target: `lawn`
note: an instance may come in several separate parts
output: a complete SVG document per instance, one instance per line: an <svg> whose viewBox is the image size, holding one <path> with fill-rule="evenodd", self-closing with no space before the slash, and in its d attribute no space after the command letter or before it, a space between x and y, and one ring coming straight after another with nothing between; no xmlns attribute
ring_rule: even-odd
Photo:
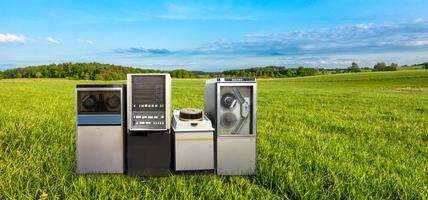
<svg viewBox="0 0 428 200"><path fill-rule="evenodd" d="M82 199L94 198L107 199L151 198L162 199L204 198L217 199L344 199L390 198L411 199L428 199L428 70L414 70L410 71L345 74L283 79L258 79L258 117L257 176L228 177L212 175L192 176L172 175L168 177L129 177L122 175L79 175L75 173L75 87L76 83L102 83L93 81L77 81L58 79L13 79L0 80L0 199L35 199L40 197ZM181 80L173 79L173 108L203 107L204 80Z"/></svg>

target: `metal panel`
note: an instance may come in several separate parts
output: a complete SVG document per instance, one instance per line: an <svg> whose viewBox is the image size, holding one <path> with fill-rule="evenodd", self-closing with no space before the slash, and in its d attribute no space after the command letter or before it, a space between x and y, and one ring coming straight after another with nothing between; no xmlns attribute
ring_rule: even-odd
<svg viewBox="0 0 428 200"><path fill-rule="evenodd" d="M217 174L222 175L251 175L255 174L256 170L256 140L255 136L243 137L239 138L238 136L232 136L228 137L217 137L217 163L216 170Z"/></svg>
<svg viewBox="0 0 428 200"><path fill-rule="evenodd" d="M122 126L77 126L77 147L76 151L77 155L77 173L123 173L123 166L124 162L123 155L123 131Z"/></svg>
<svg viewBox="0 0 428 200"><path fill-rule="evenodd" d="M210 170L214 169L214 153L213 132L192 132L188 133L175 133L175 171L190 170Z"/></svg>
<svg viewBox="0 0 428 200"><path fill-rule="evenodd" d="M216 109L217 113L216 134L217 138L216 145L216 170L218 175L248 175L255 174L256 166L256 105L257 101L256 96L256 83L238 82L221 82L217 84L217 90ZM236 126L232 126L229 130L221 128L222 126L221 116L226 111L222 108L221 101L222 95L231 91L235 88L239 88L240 87L248 87L249 91L243 92L244 97L250 104L250 114L247 118L251 119L245 122L246 128L236 132ZM240 114L240 109L234 109L235 114Z"/></svg>
<svg viewBox="0 0 428 200"><path fill-rule="evenodd" d="M213 82L211 78L209 81L208 79L205 86L204 101L204 112L206 116L210 119L214 127L216 126L216 86L217 82Z"/></svg>
<svg viewBox="0 0 428 200"><path fill-rule="evenodd" d="M222 175L248 175L255 174L256 170L256 132L257 94L256 82L255 79L234 79L217 78L217 79L206 80L205 93L205 113L210 118L214 125L216 130L215 151L215 166L217 174ZM249 120L243 124L244 129L235 129L235 123L230 128L221 127L222 123L221 118L222 114L229 112L238 117L236 123L241 116L241 109L233 106L229 109L224 109L221 104L222 96L227 93L236 93L233 88L238 88L240 87L249 88L242 92L245 100L248 101L250 111Z"/></svg>
<svg viewBox="0 0 428 200"><path fill-rule="evenodd" d="M93 85L76 85L76 135L76 142L77 146L76 150L77 170L78 173L123 173L124 169L124 136L123 109L125 105L123 92L124 84L95 84ZM120 114L105 114L105 112L94 114L79 114L79 92L93 92L97 93L106 91L111 92L116 91L120 91ZM118 124L116 125L109 125L111 124Z"/></svg>

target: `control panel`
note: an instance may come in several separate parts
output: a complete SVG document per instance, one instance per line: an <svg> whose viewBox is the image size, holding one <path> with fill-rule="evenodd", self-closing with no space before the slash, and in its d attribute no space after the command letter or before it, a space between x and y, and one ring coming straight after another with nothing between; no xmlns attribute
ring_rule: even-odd
<svg viewBox="0 0 428 200"><path fill-rule="evenodd" d="M132 115L133 117L132 122L133 120L133 126L142 126L148 128L155 128L153 129L159 128L163 128L165 123L165 112L163 111L134 111ZM164 107L163 105L159 105L160 108ZM144 106L147 105L148 104L144 104ZM143 106L143 105L137 105L139 106ZM151 105L155 105L157 104L153 104ZM162 125L160 126L157 125Z"/></svg>
<svg viewBox="0 0 428 200"><path fill-rule="evenodd" d="M131 119L130 129L139 130L161 130L166 129L167 125L166 121L167 116L166 103L166 75L151 75L137 74L130 76L131 80L129 85L131 93L130 92L131 98L131 110L130 121Z"/></svg>

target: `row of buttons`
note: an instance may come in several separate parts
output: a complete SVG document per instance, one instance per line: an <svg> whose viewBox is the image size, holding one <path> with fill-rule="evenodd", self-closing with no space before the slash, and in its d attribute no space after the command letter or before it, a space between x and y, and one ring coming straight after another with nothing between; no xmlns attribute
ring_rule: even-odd
<svg viewBox="0 0 428 200"><path fill-rule="evenodd" d="M142 115L144 116L139 115L135 115L134 118L137 119L159 119L157 118L163 119L164 117L162 114L160 117L158 116L150 116Z"/></svg>
<svg viewBox="0 0 428 200"><path fill-rule="evenodd" d="M164 122L160 122L156 121L154 122L146 121L148 122L141 121L143 122L136 122L137 125L147 125L145 124L150 125L150 124L159 125L164 124Z"/></svg>
<svg viewBox="0 0 428 200"><path fill-rule="evenodd" d="M159 107L161 108L165 106L162 104L133 104L134 109L135 108L138 106L140 108L144 108L142 107L149 108L155 108Z"/></svg>

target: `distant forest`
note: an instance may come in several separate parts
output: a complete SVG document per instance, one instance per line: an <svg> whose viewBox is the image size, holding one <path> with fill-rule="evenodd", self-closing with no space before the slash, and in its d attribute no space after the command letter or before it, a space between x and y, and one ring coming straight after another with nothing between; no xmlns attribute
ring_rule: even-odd
<svg viewBox="0 0 428 200"><path fill-rule="evenodd" d="M97 63L67 63L44 65L10 69L4 71L0 71L0 78L61 78L81 80L122 80L126 79L126 74L133 73L170 73L173 78L201 78L224 77L246 77L269 78L300 77L298 76L311 76L325 74L348 73L366 71L396 71L402 68L421 68L428 69L428 62L410 66L399 66L393 62L390 66L384 63L378 63L371 68L366 67L360 68L357 63L352 63L350 67L342 69L308 68L301 66L297 68L289 68L281 66L271 66L232 70L220 72L189 71L184 69L180 69L168 71L149 69L145 69L121 66L117 65Z"/></svg>

